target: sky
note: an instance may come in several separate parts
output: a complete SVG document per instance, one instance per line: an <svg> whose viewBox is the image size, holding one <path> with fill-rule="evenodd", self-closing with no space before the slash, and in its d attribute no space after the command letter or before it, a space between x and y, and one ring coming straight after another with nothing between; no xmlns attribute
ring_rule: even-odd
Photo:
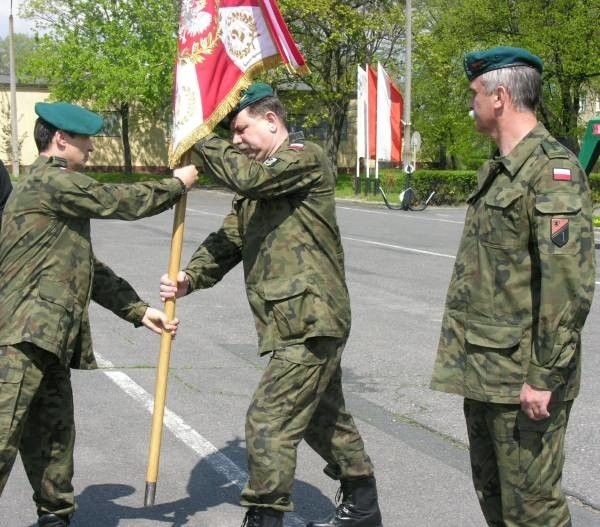
<svg viewBox="0 0 600 527"><path fill-rule="evenodd" d="M15 33L19 33L32 34L32 25L31 21L21 19L18 14L19 5L25 1L23 0L12 0L13 21ZM4 38L8 36L9 28L9 20L11 0L2 0L0 3L0 38Z"/></svg>

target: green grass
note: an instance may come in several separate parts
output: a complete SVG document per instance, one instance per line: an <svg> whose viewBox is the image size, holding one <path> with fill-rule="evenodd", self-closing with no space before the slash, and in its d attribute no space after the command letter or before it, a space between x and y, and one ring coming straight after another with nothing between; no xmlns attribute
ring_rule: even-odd
<svg viewBox="0 0 600 527"><path fill-rule="evenodd" d="M104 173L86 172L86 174L100 182L107 183L131 183L147 181L157 181L169 176L166 175L144 173L140 174L108 173ZM366 201L379 202L383 203L382 199L379 193L366 195L361 187L361 193L356 195L354 189L354 175L339 174L336 185L336 197ZM209 177L201 174L197 185L202 188L214 188L223 187L223 185L217 183Z"/></svg>
<svg viewBox="0 0 600 527"><path fill-rule="evenodd" d="M379 202L383 203L380 193L373 194L372 190L366 195L365 190L364 179L361 180L361 188L358 194L355 193L355 176L347 174L339 174L336 183L336 197L344 199L351 199L360 201L375 202Z"/></svg>

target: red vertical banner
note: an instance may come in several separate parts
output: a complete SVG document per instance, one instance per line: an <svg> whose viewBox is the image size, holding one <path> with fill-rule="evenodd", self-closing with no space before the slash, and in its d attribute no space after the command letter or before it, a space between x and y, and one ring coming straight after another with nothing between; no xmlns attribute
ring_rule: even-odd
<svg viewBox="0 0 600 527"><path fill-rule="evenodd" d="M393 83L391 83L390 96L391 94L391 112L390 119L392 142L391 158L390 161L400 164L402 160L402 143L403 139L402 134L403 130L402 123L402 119L404 108L403 98L399 88Z"/></svg>
<svg viewBox="0 0 600 527"><path fill-rule="evenodd" d="M368 118L368 141L369 159L374 159L376 156L377 132L377 72L369 64L367 67L368 86L367 90Z"/></svg>

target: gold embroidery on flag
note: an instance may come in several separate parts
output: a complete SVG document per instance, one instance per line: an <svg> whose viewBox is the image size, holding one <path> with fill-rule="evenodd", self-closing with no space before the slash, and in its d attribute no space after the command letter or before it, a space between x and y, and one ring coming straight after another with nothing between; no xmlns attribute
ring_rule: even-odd
<svg viewBox="0 0 600 527"><path fill-rule="evenodd" d="M194 96L192 91L188 86L183 86L177 90L176 95L177 101L175 108L174 124L175 128L181 127L193 117L194 101Z"/></svg>
<svg viewBox="0 0 600 527"><path fill-rule="evenodd" d="M202 63L205 59L205 56L212 54L219 43L221 38L221 31L219 23L214 23L214 18L211 13L204 11L206 4L205 0L183 0L182 5L181 26L179 32L180 39L182 43L186 43L188 38L193 41L190 48L187 46L179 50L178 59L183 64L190 62L194 64ZM213 24L213 29L205 36L197 38L200 35L204 34ZM218 11L219 2L217 1L214 6Z"/></svg>
<svg viewBox="0 0 600 527"><path fill-rule="evenodd" d="M254 47L254 42L260 36L257 27L256 23L252 15L238 11L233 11L227 18L226 22L230 32L225 37L223 41L230 53L239 59L242 59L248 55Z"/></svg>
<svg viewBox="0 0 600 527"><path fill-rule="evenodd" d="M181 51L178 56L179 60L184 64L189 61L195 64L202 63L205 59L204 55L209 55L213 53L220 40L221 32L219 28L215 28L216 31L201 39L197 42L193 43L191 49L187 48Z"/></svg>

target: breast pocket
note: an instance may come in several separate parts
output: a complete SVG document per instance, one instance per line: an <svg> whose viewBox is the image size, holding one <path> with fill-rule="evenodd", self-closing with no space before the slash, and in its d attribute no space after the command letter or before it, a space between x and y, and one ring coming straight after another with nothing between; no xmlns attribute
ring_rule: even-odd
<svg viewBox="0 0 600 527"><path fill-rule="evenodd" d="M578 254L580 250L581 224L581 211L582 205L580 195L574 193L558 192L554 192L536 196L535 213L535 221L539 251L544 254Z"/></svg>
<svg viewBox="0 0 600 527"><path fill-rule="evenodd" d="M492 191L485 197L480 230L480 240L482 244L494 247L514 247L518 245L523 234L522 230L521 219L523 200L523 195L521 189L513 189L499 188Z"/></svg>

